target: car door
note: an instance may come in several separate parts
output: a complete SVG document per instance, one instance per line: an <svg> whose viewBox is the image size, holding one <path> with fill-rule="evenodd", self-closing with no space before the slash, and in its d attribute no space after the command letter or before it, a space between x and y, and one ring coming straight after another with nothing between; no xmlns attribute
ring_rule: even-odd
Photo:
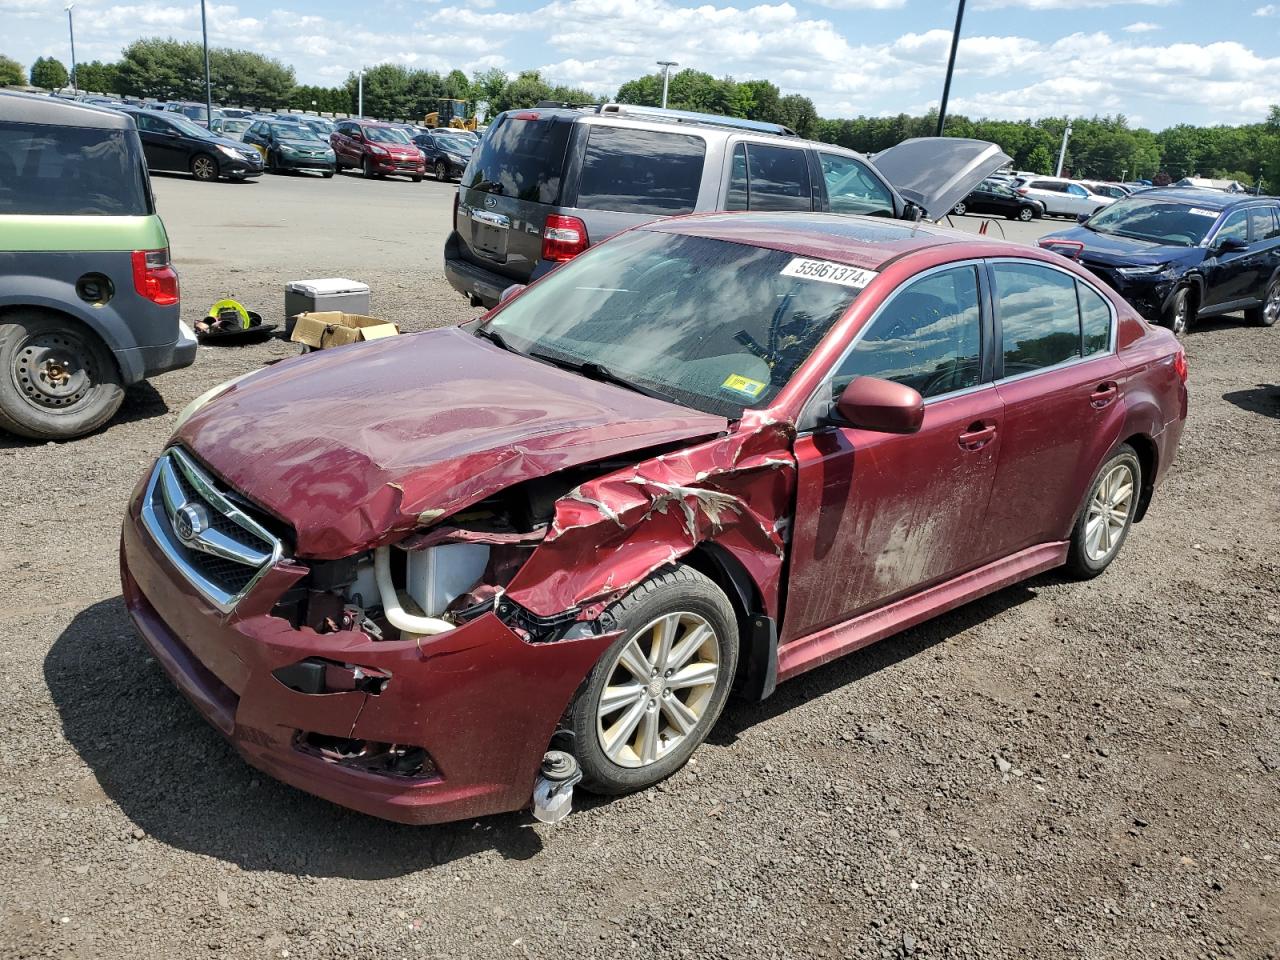
<svg viewBox="0 0 1280 960"><path fill-rule="evenodd" d="M822 173L825 198L823 208L832 213L892 217L898 213L892 191L874 172L856 158L841 154L818 151L817 158Z"/></svg>
<svg viewBox="0 0 1280 960"><path fill-rule="evenodd" d="M1050 264L1013 259L993 259L987 264L995 310L996 388L1004 406L1004 426L999 461L985 526L984 560L993 560L1038 544L1066 540L1094 470L1117 440L1123 419L1122 365L1114 354L1115 311L1100 292L1066 271Z"/></svg>
<svg viewBox="0 0 1280 960"><path fill-rule="evenodd" d="M1066 212L1073 215L1086 214L1092 213L1100 205L1098 201L1092 198L1088 190L1077 184L1066 184L1064 202Z"/></svg>
<svg viewBox="0 0 1280 960"><path fill-rule="evenodd" d="M331 145L339 162L346 165L358 165L358 160L353 157L351 135L353 124L345 122L338 125L331 137Z"/></svg>
<svg viewBox="0 0 1280 960"><path fill-rule="evenodd" d="M439 151L435 143L434 138L427 134L422 134L413 138L413 142L422 152L428 163L432 162L439 157Z"/></svg>
<svg viewBox="0 0 1280 960"><path fill-rule="evenodd" d="M971 262L932 269L907 282L880 307L822 387L833 398L857 376L874 376L910 385L926 399L923 424L916 434L885 434L834 423L801 434L795 443L798 481L783 642L848 619L972 568L1001 445L1002 401L986 375L984 327L989 333L989 320L981 306L979 264Z"/></svg>
<svg viewBox="0 0 1280 960"><path fill-rule="evenodd" d="M1242 208L1229 212L1209 239L1209 255L1204 262L1206 287L1201 308L1219 308L1248 298L1258 284L1259 261L1258 252L1250 243L1248 209ZM1243 244L1242 249L1225 249L1223 243L1232 240Z"/></svg>
<svg viewBox="0 0 1280 960"><path fill-rule="evenodd" d="M263 134L265 129L265 124L261 122L256 122L247 128L242 137L242 142L256 150L265 160L267 144L267 141Z"/></svg>
<svg viewBox="0 0 1280 960"><path fill-rule="evenodd" d="M1255 247L1259 268L1258 282L1252 295L1260 301L1265 298L1267 289L1271 280L1280 270L1280 206L1273 204L1263 204L1249 208L1250 230L1251 244Z"/></svg>
<svg viewBox="0 0 1280 960"><path fill-rule="evenodd" d="M138 127L149 169L158 170L187 170L187 151L184 147L180 133L163 116L147 114L135 114L135 120Z"/></svg>

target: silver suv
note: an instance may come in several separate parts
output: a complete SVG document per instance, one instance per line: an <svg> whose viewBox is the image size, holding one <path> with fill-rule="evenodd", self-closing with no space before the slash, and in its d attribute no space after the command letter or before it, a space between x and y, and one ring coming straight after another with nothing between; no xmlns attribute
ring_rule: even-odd
<svg viewBox="0 0 1280 960"><path fill-rule="evenodd" d="M911 139L869 158L834 145L805 140L779 125L674 110L607 104L578 109L557 105L502 113L491 123L462 176L454 216L454 228L445 244L445 271L450 283L475 305L494 306L508 286L530 282L595 243L635 225L658 218L708 211L818 211L908 219L939 219L988 175L1010 161L997 146L983 141L954 138Z"/></svg>

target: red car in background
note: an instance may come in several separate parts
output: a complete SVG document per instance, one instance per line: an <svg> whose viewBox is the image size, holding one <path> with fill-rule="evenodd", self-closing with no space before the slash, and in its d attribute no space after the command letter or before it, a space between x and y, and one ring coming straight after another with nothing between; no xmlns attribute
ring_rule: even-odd
<svg viewBox="0 0 1280 960"><path fill-rule="evenodd" d="M588 789L609 795L645 788L677 771L709 733L731 692L760 699L789 678L937 614L1053 567L1087 578L1108 568L1173 460L1187 411L1186 358L1172 333L1149 325L1093 275L1053 253L911 223L819 214L715 214L651 223L598 245L469 324L297 357L240 380L183 417L171 444L139 484L123 528L122 579L131 617L173 681L252 764L295 786L380 817L426 824L528 806L546 750L557 746L576 757Z"/></svg>
<svg viewBox="0 0 1280 960"><path fill-rule="evenodd" d="M390 124L364 120L344 120L338 122L334 131L330 136L330 144L334 151L338 173L349 167L361 170L366 178L377 178L390 175L408 176L415 182L419 182L425 177L425 159L423 154L410 140L404 130Z"/></svg>

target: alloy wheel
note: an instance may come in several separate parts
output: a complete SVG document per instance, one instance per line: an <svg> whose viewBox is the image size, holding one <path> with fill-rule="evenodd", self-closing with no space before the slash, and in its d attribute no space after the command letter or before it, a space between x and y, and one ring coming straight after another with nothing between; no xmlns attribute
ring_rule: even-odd
<svg viewBox="0 0 1280 960"><path fill-rule="evenodd" d="M964 215L967 208L965 203L961 202L955 205L952 212L956 215Z"/></svg>
<svg viewBox="0 0 1280 960"><path fill-rule="evenodd" d="M1103 562L1117 548L1130 517L1135 495L1135 474L1128 463L1117 463L1102 476L1095 487L1089 502L1085 528L1085 551L1089 559L1095 563Z"/></svg>
<svg viewBox="0 0 1280 960"><path fill-rule="evenodd" d="M1034 213L1032 209L1028 207L1022 207L1019 211L1018 218L1020 221L1027 222L1031 221L1034 217Z"/></svg>
<svg viewBox="0 0 1280 960"><path fill-rule="evenodd" d="M1274 326L1280 319L1280 281L1276 281L1270 287L1262 309L1262 323L1266 326Z"/></svg>
<svg viewBox="0 0 1280 960"><path fill-rule="evenodd" d="M632 768L648 766L660 760L695 730L712 700L720 670L719 641L711 624L699 614L677 611L658 618L640 630L621 648L610 669L597 706L597 734L600 748L613 764Z"/></svg>
<svg viewBox="0 0 1280 960"><path fill-rule="evenodd" d="M200 180L211 180L216 179L217 173L217 169L215 163L211 158L204 156L199 156L193 162L192 167L192 171L195 177Z"/></svg>
<svg viewBox="0 0 1280 960"><path fill-rule="evenodd" d="M437 181L444 182L447 178L447 168L443 161L438 161L435 166L435 177Z"/></svg>

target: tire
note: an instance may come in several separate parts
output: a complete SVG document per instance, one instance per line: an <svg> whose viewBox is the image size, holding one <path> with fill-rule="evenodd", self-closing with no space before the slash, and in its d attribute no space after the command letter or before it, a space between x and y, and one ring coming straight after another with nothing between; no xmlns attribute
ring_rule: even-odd
<svg viewBox="0 0 1280 960"><path fill-rule="evenodd" d="M966 204L962 201L956 204L952 209L952 214L959 216L965 215L967 208Z"/></svg>
<svg viewBox="0 0 1280 960"><path fill-rule="evenodd" d="M1172 331L1177 337L1181 338L1191 326L1194 320L1194 310L1191 298L1191 293L1188 287L1183 286L1178 289L1161 319L1161 323Z"/></svg>
<svg viewBox="0 0 1280 960"><path fill-rule="evenodd" d="M362 165L363 176L367 179L375 179L379 176L368 158L365 158Z"/></svg>
<svg viewBox="0 0 1280 960"><path fill-rule="evenodd" d="M1248 322L1255 325L1267 327L1274 326L1280 318L1280 277L1275 277L1266 289L1262 302L1259 306L1245 310L1244 315Z"/></svg>
<svg viewBox="0 0 1280 960"><path fill-rule="evenodd" d="M336 171L323 171L322 174L323 178L330 179L334 177Z"/></svg>
<svg viewBox="0 0 1280 960"><path fill-rule="evenodd" d="M597 794L620 795L651 787L680 769L716 723L729 694L738 659L737 619L728 598L711 580L691 568L679 565L657 572L608 609L623 633L594 666L568 713L574 750L584 773L583 788ZM664 625L673 627L666 653L680 655L683 642L702 643L684 652L684 665L657 668ZM687 681L698 677L708 682L668 688L668 678L683 678ZM600 704L607 688L616 707Z"/></svg>
<svg viewBox="0 0 1280 960"><path fill-rule="evenodd" d="M1089 579L1102 573L1118 555L1132 525L1142 487L1141 464L1133 448L1121 443L1106 460L1092 479L1072 532L1066 568L1077 579Z"/></svg>
<svg viewBox="0 0 1280 960"><path fill-rule="evenodd" d="M414 175L410 177L413 183L419 183L423 181L424 177L423 175Z"/></svg>
<svg viewBox="0 0 1280 960"><path fill-rule="evenodd" d="M125 396L119 370L109 350L91 330L71 320L28 308L6 314L0 321L0 427L23 437L45 440L67 440L98 430L117 412Z"/></svg>
<svg viewBox="0 0 1280 960"><path fill-rule="evenodd" d="M439 182L446 182L448 179L448 172L446 164L442 161L437 161L434 167L434 173L435 179Z"/></svg>
<svg viewBox="0 0 1280 960"><path fill-rule="evenodd" d="M1016 215L1016 219L1022 222L1031 222L1035 217L1035 213L1034 209L1028 206L1020 207Z"/></svg>
<svg viewBox="0 0 1280 960"><path fill-rule="evenodd" d="M219 180L219 170L217 160L209 154L201 153L192 158L190 169L195 179L204 182L213 182Z"/></svg>

